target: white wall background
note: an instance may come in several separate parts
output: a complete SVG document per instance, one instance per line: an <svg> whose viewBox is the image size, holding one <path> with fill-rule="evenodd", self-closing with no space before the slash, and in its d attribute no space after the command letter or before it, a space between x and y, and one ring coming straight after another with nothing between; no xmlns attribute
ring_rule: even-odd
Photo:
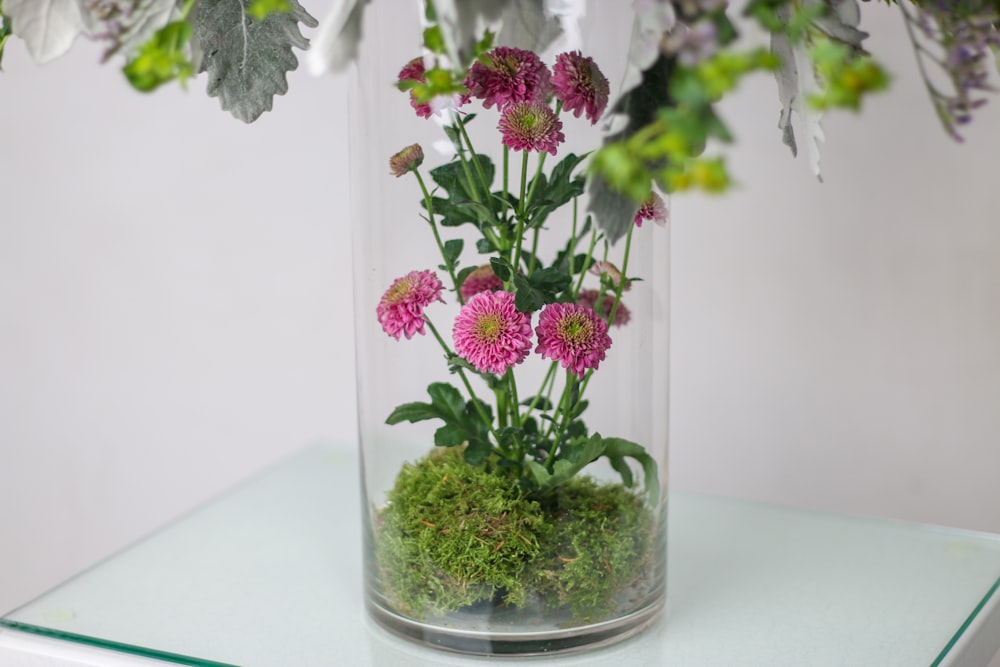
<svg viewBox="0 0 1000 667"><path fill-rule="evenodd" d="M250 474L319 439L352 447L354 426L347 197L345 80L295 74L274 112L248 127L221 113L196 79L186 93L173 86L146 97L130 90L114 66L97 67L98 50L80 43L68 58L37 68L12 39L0 78L0 612L10 609ZM840 114L827 118L823 186L779 142L774 81L761 76L723 108L740 141L729 157L742 186L725 199L673 198L672 485L679 488L830 510L887 516L1000 532L1000 210L997 175L1000 150L1000 98L979 113L963 147L945 138L925 97L899 17L891 9L865 4L865 25L877 35L868 45L896 74L892 93L871 101L862 118ZM326 1L304 2L316 16L326 11Z"/></svg>

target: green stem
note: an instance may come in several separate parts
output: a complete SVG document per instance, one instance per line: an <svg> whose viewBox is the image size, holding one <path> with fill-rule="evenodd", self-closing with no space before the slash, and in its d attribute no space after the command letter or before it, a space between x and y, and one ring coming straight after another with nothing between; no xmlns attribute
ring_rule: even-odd
<svg viewBox="0 0 1000 667"><path fill-rule="evenodd" d="M522 425L519 408L519 402L515 377L512 367L507 369L506 373L506 377L510 393L510 399L509 407L511 419L511 425L517 427Z"/></svg>
<svg viewBox="0 0 1000 667"><path fill-rule="evenodd" d="M471 160L478 176L480 185L483 189L485 201L484 202L491 211L494 210L492 197L490 191L490 184L486 182L486 177L468 134L461 116L456 114L457 122L461 135L469 151Z"/></svg>
<svg viewBox="0 0 1000 667"><path fill-rule="evenodd" d="M592 230L590 242L586 257L588 262L593 259L593 252L597 242L597 229L595 225ZM583 279L587 272L586 270L582 270L580 274L573 293L574 300L577 297L582 286Z"/></svg>
<svg viewBox="0 0 1000 667"><path fill-rule="evenodd" d="M559 441L568 423L568 416L570 413L569 398L571 393L571 388L574 382L571 371L566 370L566 380L558 408L558 413L561 419L552 421L544 439L548 441L551 437L551 447L547 458L545 462L545 468L550 468L558 449ZM560 426L556 428L557 420ZM555 435L552 431L556 431Z"/></svg>
<svg viewBox="0 0 1000 667"><path fill-rule="evenodd" d="M523 238L525 205L524 203L527 186L527 175L528 155L528 151L523 151L519 196L519 210L516 215L517 222L515 232L515 249L512 264L515 272L519 271L519 265Z"/></svg>
<svg viewBox="0 0 1000 667"><path fill-rule="evenodd" d="M630 223L626 236L625 246L619 283L615 291L615 298L607 318L607 322L610 328L613 322L621 301L621 296L628 279L628 266L630 255L630 249L633 231L636 225Z"/></svg>
<svg viewBox="0 0 1000 667"><path fill-rule="evenodd" d="M552 362L541 384L537 393L532 400L522 418L527 419L537 406L544 393L547 400L555 383L549 384L553 380L555 371L558 366L558 362ZM547 384L549 389L546 391Z"/></svg>
<svg viewBox="0 0 1000 667"><path fill-rule="evenodd" d="M447 257L443 243L436 223L433 209L432 198L418 169L414 169L413 173L416 177L424 197L428 213L428 220L445 266L451 279L456 294L460 305L464 305L464 300L462 296L456 274L454 272L454 262Z"/></svg>
<svg viewBox="0 0 1000 667"><path fill-rule="evenodd" d="M499 438L494 428L492 421L484 409L481 401L476 395L463 369L459 367L456 370L470 397L481 419L498 443ZM424 320L430 329L433 335L445 352L449 357L455 354L441 336L436 328L430 320L425 315Z"/></svg>

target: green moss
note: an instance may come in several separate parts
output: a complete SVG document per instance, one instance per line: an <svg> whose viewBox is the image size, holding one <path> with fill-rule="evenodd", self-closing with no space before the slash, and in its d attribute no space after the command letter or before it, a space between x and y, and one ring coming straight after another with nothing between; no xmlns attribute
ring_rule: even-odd
<svg viewBox="0 0 1000 667"><path fill-rule="evenodd" d="M418 618L443 614L486 601L522 607L535 600L548 607L570 607L575 618L587 621L607 613L615 607L615 594L643 577L652 551L653 516L640 498L620 484L600 484L586 477L574 478L543 499L529 498L511 473L467 464L459 448L437 450L418 462L404 466L387 498L388 503L375 519L375 549L383 591L395 609Z"/></svg>

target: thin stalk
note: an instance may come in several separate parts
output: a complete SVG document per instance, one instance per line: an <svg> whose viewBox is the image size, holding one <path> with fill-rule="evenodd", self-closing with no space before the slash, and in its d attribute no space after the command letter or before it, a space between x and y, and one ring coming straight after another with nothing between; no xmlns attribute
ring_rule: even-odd
<svg viewBox="0 0 1000 667"><path fill-rule="evenodd" d="M615 298L607 318L607 322L610 327L614 321L615 316L619 307L623 290L628 279L628 266L630 255L630 249L633 231L635 227L635 224L630 224L627 232L623 259L619 283L615 291Z"/></svg>
<svg viewBox="0 0 1000 667"><path fill-rule="evenodd" d="M490 184L486 182L485 172L483 170L461 117L457 114L457 123L462 137L469 151L471 160L478 176L480 185L484 191L485 203L490 210L494 210L492 198L490 192Z"/></svg>
<svg viewBox="0 0 1000 667"><path fill-rule="evenodd" d="M595 225L592 230L590 242L586 257L588 261L593 259L593 252L597 242L597 228ZM580 274L573 294L574 298L579 294L586 271L584 269Z"/></svg>
<svg viewBox="0 0 1000 667"><path fill-rule="evenodd" d="M522 423L520 415L519 404L516 381L514 376L513 367L507 369L506 373L506 377L509 388L510 398L509 408L511 420L511 425L515 427L520 427Z"/></svg>
<svg viewBox="0 0 1000 667"><path fill-rule="evenodd" d="M515 273L519 268L524 226L525 196L527 187L527 176L528 152L524 150L522 161L520 184L519 209L516 216L517 221L515 232L515 249L512 263Z"/></svg>
<svg viewBox="0 0 1000 667"><path fill-rule="evenodd" d="M574 381L571 373L568 369L566 372L566 380L561 398L560 399L558 412L562 419L558 420L560 428L556 429L557 419L551 422L544 439L547 440L551 437L552 445L545 463L545 467L549 468L554 460L558 447L559 440L566 428L570 411L569 400L572 385ZM553 435L553 431L558 431L554 434Z"/></svg>
<svg viewBox="0 0 1000 667"><path fill-rule="evenodd" d="M543 394L546 394L546 387L554 377L554 372L558 366L558 362L551 362L549 368L537 393L533 398L523 416L523 419L527 419L537 406ZM548 392L550 395L552 387L549 386ZM548 398L548 394L544 397Z"/></svg>
<svg viewBox="0 0 1000 667"><path fill-rule="evenodd" d="M441 238L435 219L431 196L421 175L417 168L413 172L419 184L424 197L428 213L428 221L432 230L434 237L451 280L460 305L464 305L464 300L461 293L456 275L454 272L454 262L448 259L445 253L444 245Z"/></svg>

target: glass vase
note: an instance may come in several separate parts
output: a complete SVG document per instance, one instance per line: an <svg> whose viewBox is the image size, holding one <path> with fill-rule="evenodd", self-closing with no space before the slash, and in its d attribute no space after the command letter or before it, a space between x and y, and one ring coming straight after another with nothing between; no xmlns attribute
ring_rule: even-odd
<svg viewBox="0 0 1000 667"><path fill-rule="evenodd" d="M372 3L365 12L366 33L353 77L350 106L350 148L356 349L367 609L378 625L406 638L444 649L486 655L533 655L605 645L635 634L656 619L665 603L668 406L669 243L667 230L647 223L610 244L587 212L585 155L600 145L600 125L560 109L563 137L553 153L503 144L499 101L485 109L483 99L436 99L430 108L396 82L420 70L422 13L416 3ZM607 3L594 3L578 31L580 53L619 77L632 25ZM550 69L560 42L538 56Z"/></svg>

